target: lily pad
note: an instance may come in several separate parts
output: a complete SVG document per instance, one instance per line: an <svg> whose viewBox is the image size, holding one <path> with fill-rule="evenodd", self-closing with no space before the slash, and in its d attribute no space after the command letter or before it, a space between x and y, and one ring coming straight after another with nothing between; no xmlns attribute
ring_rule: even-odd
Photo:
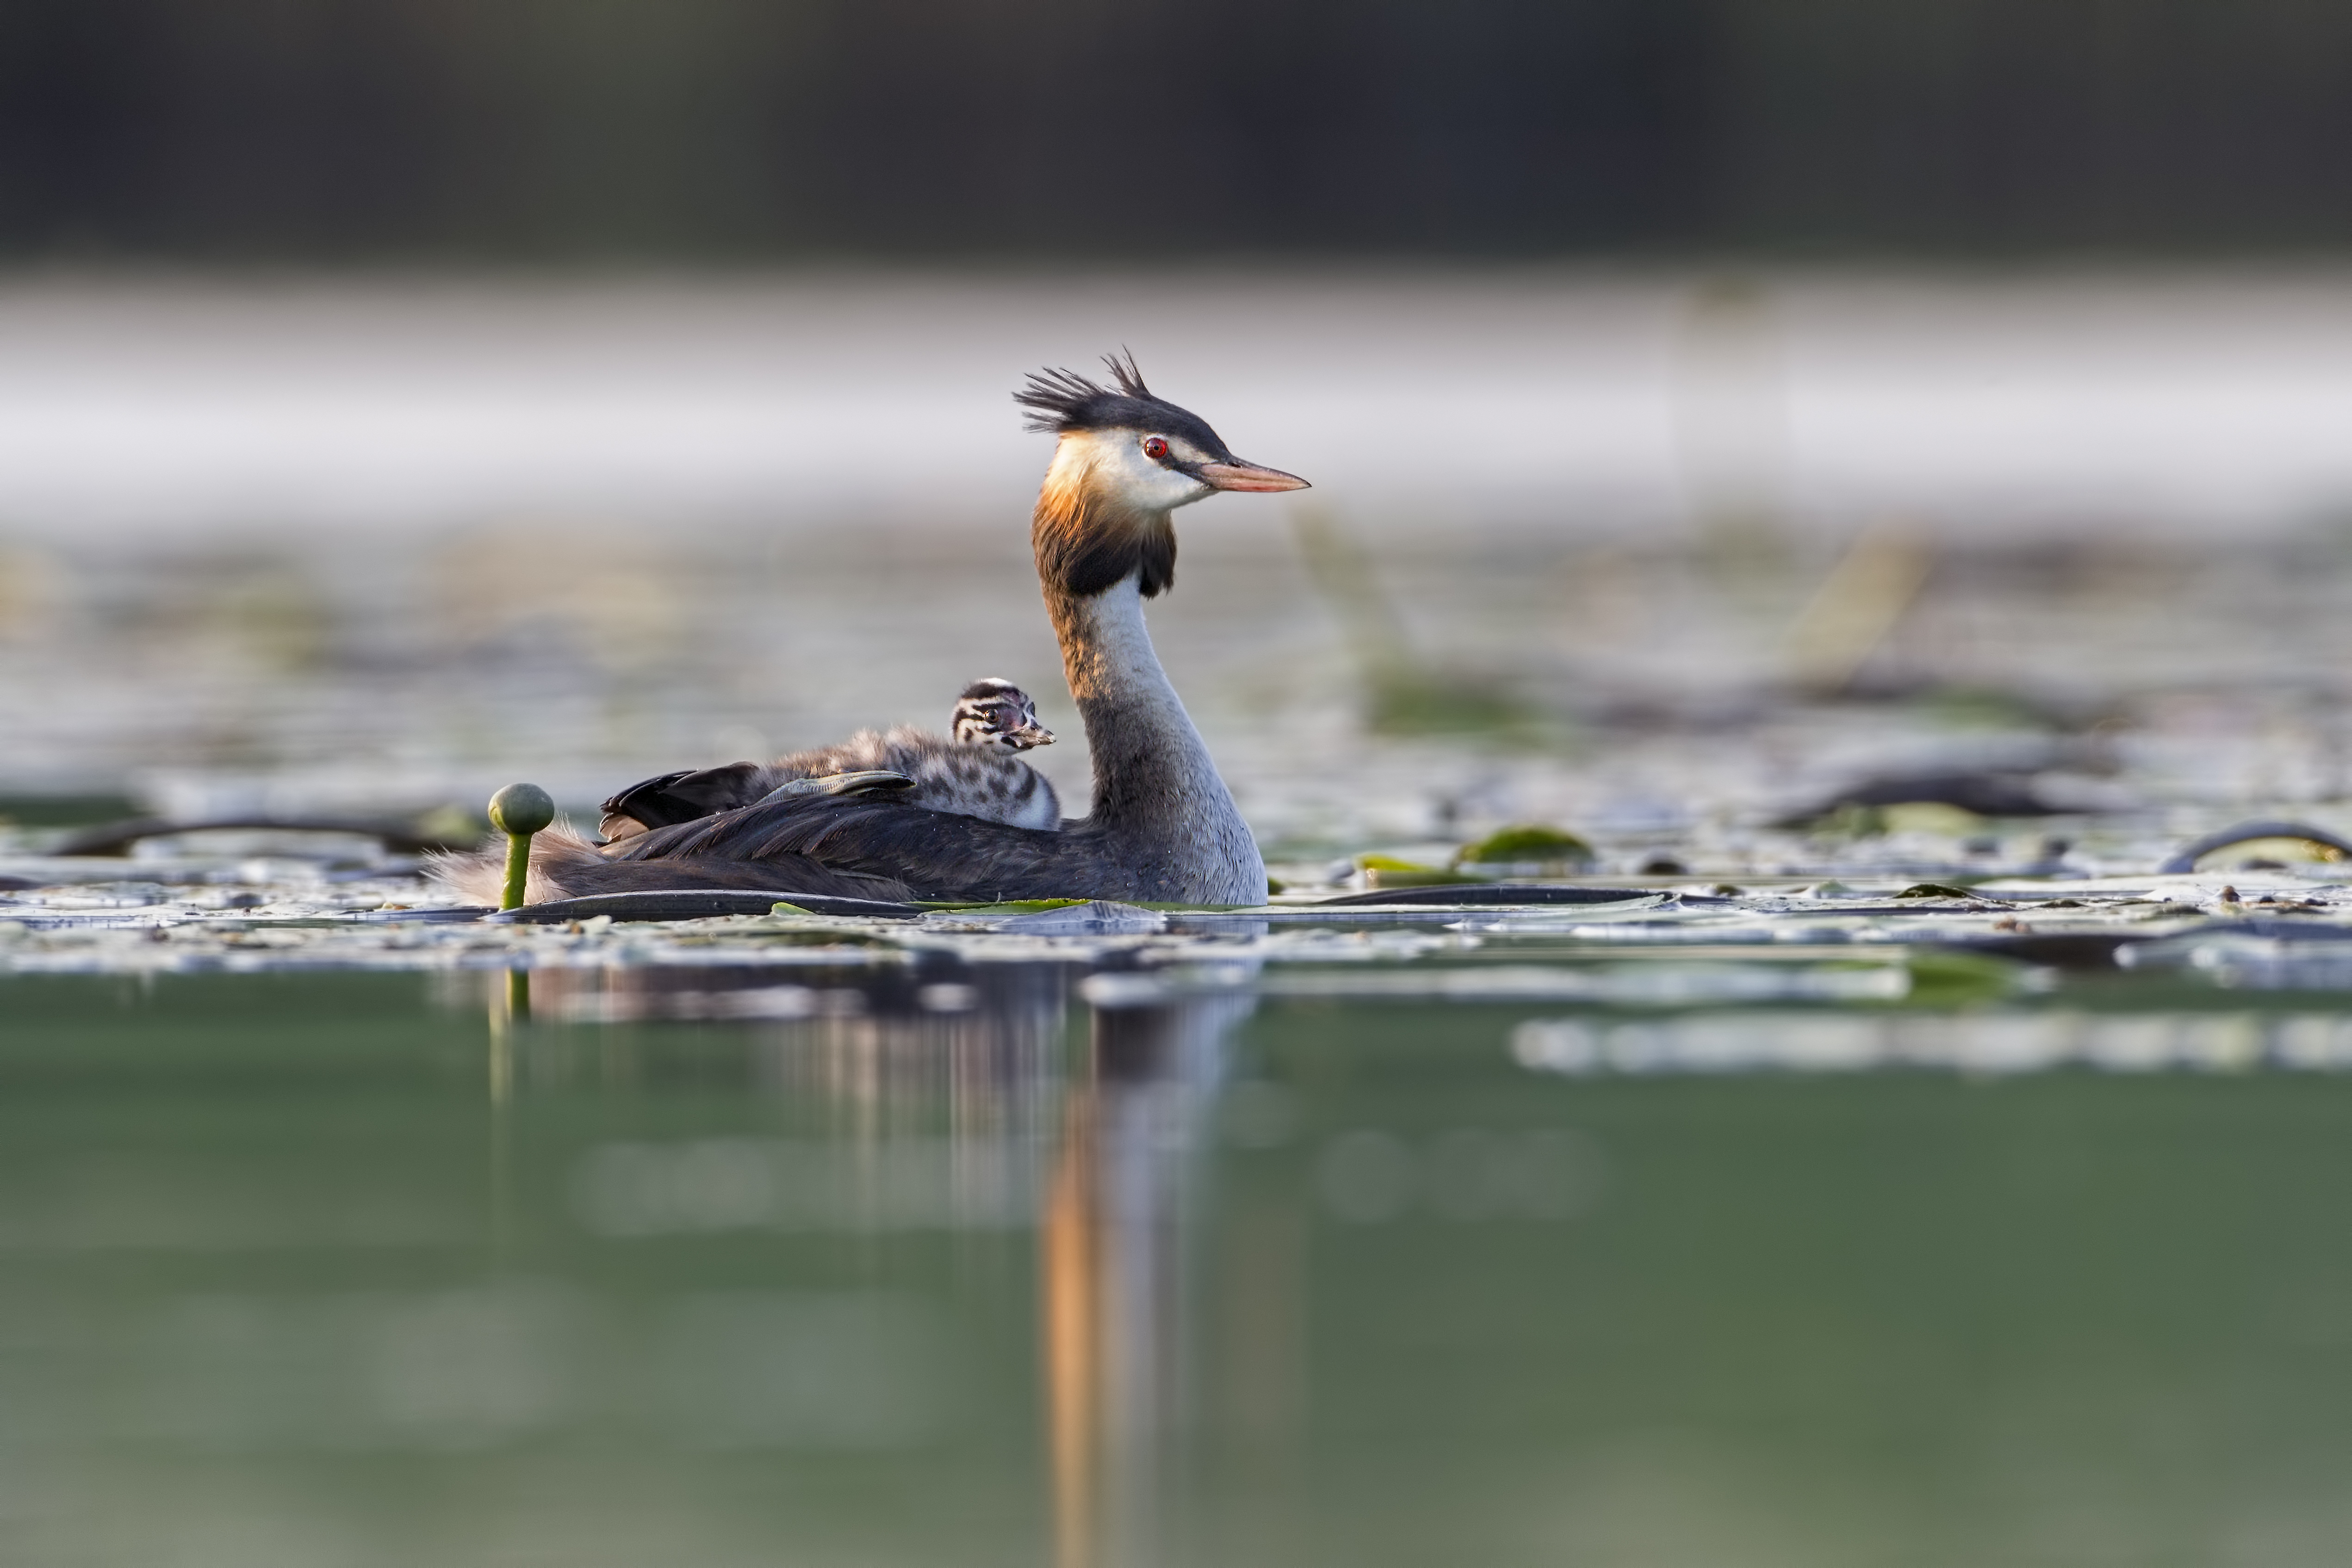
<svg viewBox="0 0 2352 1568"><path fill-rule="evenodd" d="M1885 833L1906 833L1958 838L1982 831L1987 819L1962 806L1941 801L1927 801L1892 803L1877 809Z"/></svg>
<svg viewBox="0 0 2352 1568"><path fill-rule="evenodd" d="M1447 869L1408 862L1396 857L1379 854L1366 854L1358 857L1357 865L1363 874L1367 885L1372 888L1391 888L1447 885L1474 883L1482 879Z"/></svg>
<svg viewBox="0 0 2352 1568"><path fill-rule="evenodd" d="M1577 835L1546 825L1521 825L1506 828L1458 851L1453 863L1456 868L1474 865L1491 868L1526 865L1544 871L1580 870L1591 866L1595 857L1591 846Z"/></svg>
<svg viewBox="0 0 2352 1568"><path fill-rule="evenodd" d="M2008 958L1984 954L1943 950L1910 952L1907 958L1911 985L1905 1004L1916 1008L1941 1009L1996 999L2018 991L2037 973L2031 966Z"/></svg>
<svg viewBox="0 0 2352 1568"><path fill-rule="evenodd" d="M2245 866L2250 862L2266 862L2277 864L2340 862L2352 853L2352 843L2325 829L2305 823L2258 820L2206 835L2183 846L2160 866L2162 873L2174 873Z"/></svg>

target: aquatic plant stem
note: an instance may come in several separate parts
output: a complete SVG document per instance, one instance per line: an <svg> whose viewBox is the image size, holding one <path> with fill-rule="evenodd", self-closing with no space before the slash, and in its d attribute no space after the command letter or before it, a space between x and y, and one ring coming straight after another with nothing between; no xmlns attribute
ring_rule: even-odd
<svg viewBox="0 0 2352 1568"><path fill-rule="evenodd" d="M501 897L500 909L507 911L516 909L523 904L528 875L530 835L509 835L506 876Z"/></svg>
<svg viewBox="0 0 2352 1568"><path fill-rule="evenodd" d="M488 813L493 826L509 836L509 856L500 907L503 911L520 908L525 901L530 861L530 845L532 836L551 824L555 811L552 800L545 790L531 783L516 783L499 790L489 801Z"/></svg>

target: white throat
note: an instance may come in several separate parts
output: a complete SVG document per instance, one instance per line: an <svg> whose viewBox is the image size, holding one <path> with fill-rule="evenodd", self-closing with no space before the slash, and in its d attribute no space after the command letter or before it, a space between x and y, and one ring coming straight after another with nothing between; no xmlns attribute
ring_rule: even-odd
<svg viewBox="0 0 2352 1568"><path fill-rule="evenodd" d="M1263 864L1255 843L1196 729L1157 657L1146 627L1138 580L1131 575L1098 595L1084 598L1048 594L1072 690L1086 726L1096 785L1090 826L1133 844L1150 857L1173 899L1227 904L1262 903L1266 892Z"/></svg>
<svg viewBox="0 0 2352 1568"><path fill-rule="evenodd" d="M1163 705L1189 731L1191 724L1150 640L1138 579L1131 575L1087 602L1091 612L1094 680L1120 693L1129 699Z"/></svg>

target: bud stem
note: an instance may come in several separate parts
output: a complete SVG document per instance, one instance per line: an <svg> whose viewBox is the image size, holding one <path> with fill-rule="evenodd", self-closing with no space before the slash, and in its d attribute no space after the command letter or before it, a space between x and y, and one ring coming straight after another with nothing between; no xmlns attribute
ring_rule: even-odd
<svg viewBox="0 0 2352 1568"><path fill-rule="evenodd" d="M525 903L531 836L551 824L554 815L554 803L545 791L533 784L519 783L503 788L492 798L488 810L493 826L509 835L509 854L500 909L514 910Z"/></svg>
<svg viewBox="0 0 2352 1568"><path fill-rule="evenodd" d="M532 835L524 833L509 834L505 882L500 904L501 910L511 910L520 907L524 904L530 861L530 846Z"/></svg>

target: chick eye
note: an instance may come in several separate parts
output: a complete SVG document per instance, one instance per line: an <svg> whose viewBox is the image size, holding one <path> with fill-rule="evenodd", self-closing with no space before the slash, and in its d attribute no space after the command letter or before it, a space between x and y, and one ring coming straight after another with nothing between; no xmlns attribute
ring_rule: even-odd
<svg viewBox="0 0 2352 1568"><path fill-rule="evenodd" d="M1142 450L1146 456L1155 461L1164 460L1169 453L1169 444L1164 439L1157 436L1146 437L1142 444Z"/></svg>

